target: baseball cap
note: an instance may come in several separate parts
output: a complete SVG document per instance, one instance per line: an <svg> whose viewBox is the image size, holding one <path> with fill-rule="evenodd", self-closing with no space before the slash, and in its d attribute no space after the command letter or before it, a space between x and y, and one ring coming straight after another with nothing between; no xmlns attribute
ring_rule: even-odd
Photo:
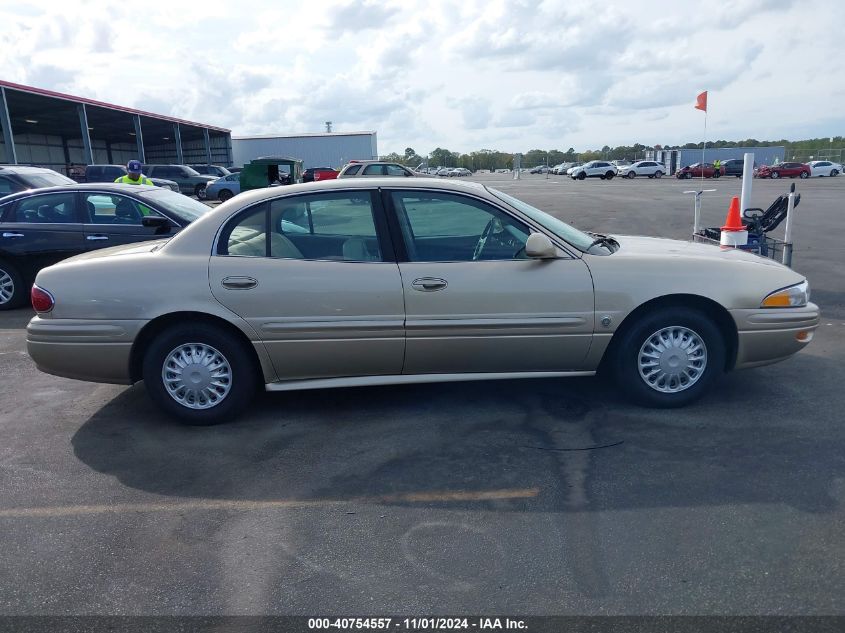
<svg viewBox="0 0 845 633"><path fill-rule="evenodd" d="M141 162L137 160L130 160L127 165L127 171L131 174L138 174L142 173L142 169Z"/></svg>

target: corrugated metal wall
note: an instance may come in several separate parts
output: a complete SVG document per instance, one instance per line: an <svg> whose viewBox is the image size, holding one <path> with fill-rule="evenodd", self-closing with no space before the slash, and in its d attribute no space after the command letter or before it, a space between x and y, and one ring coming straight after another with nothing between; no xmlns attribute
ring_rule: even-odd
<svg viewBox="0 0 845 633"><path fill-rule="evenodd" d="M310 167L329 167L338 168L352 159L378 159L376 132L370 133L343 135L339 134L312 136L300 136L261 138L232 138L233 162L235 166L242 166L254 159L263 156L288 156L302 160L306 169Z"/></svg>
<svg viewBox="0 0 845 633"><path fill-rule="evenodd" d="M742 159L746 152L753 153L756 165L773 164L777 158L777 162L784 162L785 148L781 146L771 147L731 148L722 148L706 149L704 153L704 162L711 162L715 160ZM702 161L702 151L697 149L681 149L680 154L680 163L682 167Z"/></svg>

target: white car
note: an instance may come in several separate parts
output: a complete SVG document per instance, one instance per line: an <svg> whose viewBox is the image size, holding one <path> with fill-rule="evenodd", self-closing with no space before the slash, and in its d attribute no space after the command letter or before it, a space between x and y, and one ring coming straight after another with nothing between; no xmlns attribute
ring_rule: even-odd
<svg viewBox="0 0 845 633"><path fill-rule="evenodd" d="M661 178L665 172L665 166L657 162L645 160L636 162L630 165L624 166L618 168L618 176L632 179L638 176L646 176L650 178Z"/></svg>
<svg viewBox="0 0 845 633"><path fill-rule="evenodd" d="M810 161L808 164L811 170L811 177L820 177L827 176L834 177L842 173L843 173L843 165L829 161L818 160L820 161Z"/></svg>
<svg viewBox="0 0 845 633"><path fill-rule="evenodd" d="M606 161L591 161L581 166L573 169L568 172L572 179L582 180L593 177L610 180L617 174L617 170L616 166Z"/></svg>

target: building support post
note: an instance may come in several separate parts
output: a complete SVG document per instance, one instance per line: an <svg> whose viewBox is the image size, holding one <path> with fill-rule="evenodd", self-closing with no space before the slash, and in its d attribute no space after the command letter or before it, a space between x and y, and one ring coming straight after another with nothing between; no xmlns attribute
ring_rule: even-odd
<svg viewBox="0 0 845 633"><path fill-rule="evenodd" d="M173 127L176 147L177 164L181 165L185 163L184 162L183 152L181 139L180 126L177 122Z"/></svg>
<svg viewBox="0 0 845 633"><path fill-rule="evenodd" d="M212 163L211 153L210 140L209 132L207 128L203 128L203 136L206 159L207 165Z"/></svg>
<svg viewBox="0 0 845 633"><path fill-rule="evenodd" d="M138 159L142 164L146 163L144 145L141 124L140 115L133 115L133 120L135 131Z"/></svg>
<svg viewBox="0 0 845 633"><path fill-rule="evenodd" d="M3 137L6 150L6 160L11 164L18 164L13 133L9 113L5 88L0 87L0 100L2 107L0 110L0 124L2 128Z"/></svg>
<svg viewBox="0 0 845 633"><path fill-rule="evenodd" d="M83 144L83 158L87 166L94 163L93 153L88 125L86 106L83 102L77 106L81 129L81 137Z"/></svg>

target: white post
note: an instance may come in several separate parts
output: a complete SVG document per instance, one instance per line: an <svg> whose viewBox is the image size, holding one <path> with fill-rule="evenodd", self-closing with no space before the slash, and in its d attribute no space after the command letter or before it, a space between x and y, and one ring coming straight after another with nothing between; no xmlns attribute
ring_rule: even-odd
<svg viewBox="0 0 845 633"><path fill-rule="evenodd" d="M694 234L698 234L701 229L701 192L697 192L694 197Z"/></svg>
<svg viewBox="0 0 845 633"><path fill-rule="evenodd" d="M787 266L791 266L792 252L792 235L793 219L795 192L790 192L788 196L788 203L784 241L784 245L782 263Z"/></svg>
<svg viewBox="0 0 845 633"><path fill-rule="evenodd" d="M753 173L754 153L744 153L744 162L740 204L740 212L743 213L751 202L752 184Z"/></svg>

